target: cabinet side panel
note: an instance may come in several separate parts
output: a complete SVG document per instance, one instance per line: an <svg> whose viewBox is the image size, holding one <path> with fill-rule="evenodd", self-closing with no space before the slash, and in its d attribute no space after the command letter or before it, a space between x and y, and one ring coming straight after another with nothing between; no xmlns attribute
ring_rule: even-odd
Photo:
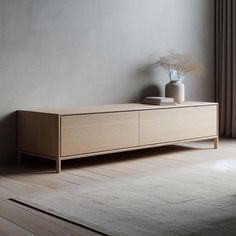
<svg viewBox="0 0 236 236"><path fill-rule="evenodd" d="M29 152L30 153L52 157L59 157L59 116L54 114L50 114L34 112L20 111L18 113L18 147L19 151Z"/></svg>
<svg viewBox="0 0 236 236"><path fill-rule="evenodd" d="M200 107L176 108L151 111L144 111L140 112L140 145L146 145L165 142L179 141L181 140L199 138L217 136L217 106L204 106Z"/></svg>
<svg viewBox="0 0 236 236"><path fill-rule="evenodd" d="M138 112L118 112L116 113L108 113L100 114L84 115L62 116L61 121L61 155L65 156L105 151L123 148L133 147L138 145Z"/></svg>

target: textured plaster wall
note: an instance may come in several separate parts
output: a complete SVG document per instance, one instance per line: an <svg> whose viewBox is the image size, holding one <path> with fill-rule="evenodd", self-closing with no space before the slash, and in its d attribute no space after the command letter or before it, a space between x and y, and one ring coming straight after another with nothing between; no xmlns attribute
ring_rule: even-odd
<svg viewBox="0 0 236 236"><path fill-rule="evenodd" d="M15 162L16 144L16 116L14 111L21 109L75 106L93 104L100 104L134 102L139 101L146 95L163 95L164 84L169 81L165 73L159 70L151 74L143 73L142 69L154 62L156 58L167 53L171 50L190 53L195 57L203 62L205 69L199 75L193 74L185 81L187 99L194 100L210 101L214 99L214 22L213 18L214 8L214 0L0 0L0 163Z"/></svg>

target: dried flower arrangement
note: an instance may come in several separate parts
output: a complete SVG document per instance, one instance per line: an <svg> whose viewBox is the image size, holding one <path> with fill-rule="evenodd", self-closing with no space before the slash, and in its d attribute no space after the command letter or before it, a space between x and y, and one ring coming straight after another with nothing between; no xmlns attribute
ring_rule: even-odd
<svg viewBox="0 0 236 236"><path fill-rule="evenodd" d="M170 81L180 81L184 79L186 74L200 69L203 67L202 64L193 59L192 56L191 56L187 54L181 54L173 52L170 52L169 55L162 57L160 57L160 59L157 63L163 67L168 74Z"/></svg>

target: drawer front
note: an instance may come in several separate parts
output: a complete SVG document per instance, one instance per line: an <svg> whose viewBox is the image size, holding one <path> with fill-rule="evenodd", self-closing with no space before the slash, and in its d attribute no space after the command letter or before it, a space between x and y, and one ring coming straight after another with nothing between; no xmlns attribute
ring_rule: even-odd
<svg viewBox="0 0 236 236"><path fill-rule="evenodd" d="M147 111L140 111L140 145L146 145L158 143L176 141L185 139L198 138L204 137L213 136L217 135L217 106L204 106L200 107L196 107L178 108L166 109Z"/></svg>
<svg viewBox="0 0 236 236"><path fill-rule="evenodd" d="M132 147L138 145L138 112L120 112L116 113L111 113L95 114L83 115L61 116L61 156L77 155L102 151L106 151L115 149Z"/></svg>

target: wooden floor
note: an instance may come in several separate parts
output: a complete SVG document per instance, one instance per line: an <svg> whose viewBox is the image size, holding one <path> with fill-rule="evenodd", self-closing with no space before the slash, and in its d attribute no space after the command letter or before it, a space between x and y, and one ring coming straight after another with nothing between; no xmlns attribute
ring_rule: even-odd
<svg viewBox="0 0 236 236"><path fill-rule="evenodd" d="M225 139L220 141L220 148L217 150L213 149L213 142L206 141L158 148L117 154L100 156L92 158L86 158L78 160L67 161L62 163L62 174L56 174L54 168L54 163L49 161L33 158L25 157L22 166L12 165L4 165L0 166L0 235L12 235L16 236L20 235L24 236L31 235L41 235L45 236L52 235L98 235L86 229L66 222L48 215L7 200L17 195L63 188L69 186L79 186L91 184L102 181L108 181L112 179L118 179L130 175L137 175L142 174L150 170L158 171L162 171L178 167L198 165L202 163L211 162L218 160L227 161L236 155L236 140L229 140Z"/></svg>

